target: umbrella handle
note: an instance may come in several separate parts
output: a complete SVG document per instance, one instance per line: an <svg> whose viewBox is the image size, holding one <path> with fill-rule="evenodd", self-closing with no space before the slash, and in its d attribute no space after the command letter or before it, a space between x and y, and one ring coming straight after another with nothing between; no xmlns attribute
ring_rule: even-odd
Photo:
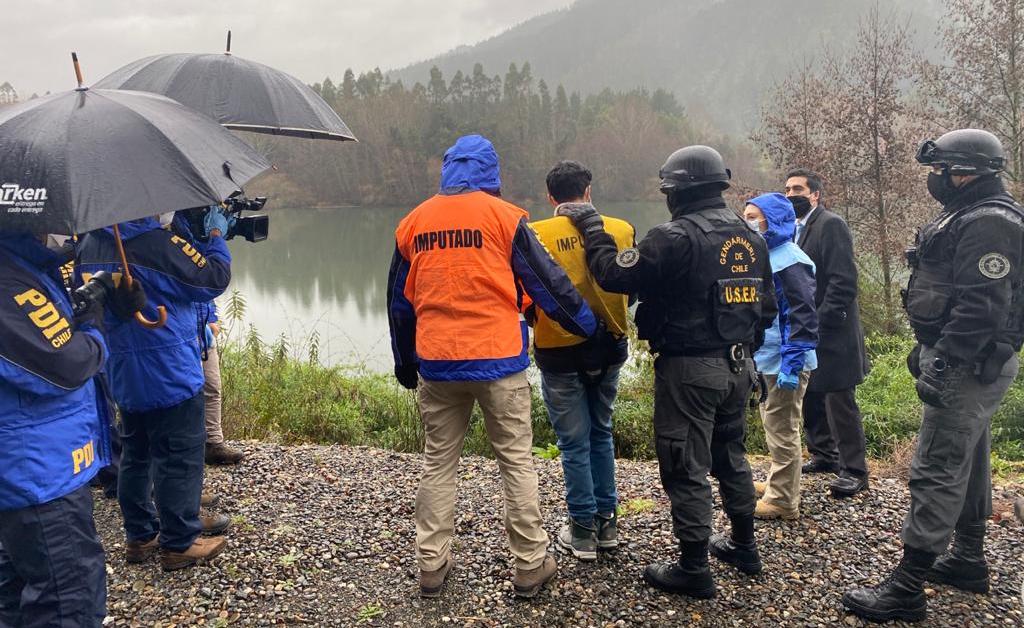
<svg viewBox="0 0 1024 628"><path fill-rule="evenodd" d="M127 282L128 287L130 288L134 280L131 274L129 265L127 261L126 254L120 234L119 227L116 223L113 228L115 240L122 263L123 273L122 280ZM162 327L166 324L167 316L166 307L162 305L157 307L158 317L156 321L152 321L148 319L140 312L136 312L134 316L136 321L144 328L154 330Z"/></svg>

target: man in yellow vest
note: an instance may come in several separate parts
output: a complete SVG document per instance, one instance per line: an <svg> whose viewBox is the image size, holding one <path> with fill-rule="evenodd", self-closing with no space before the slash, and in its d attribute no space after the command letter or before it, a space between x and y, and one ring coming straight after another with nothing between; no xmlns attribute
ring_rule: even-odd
<svg viewBox="0 0 1024 628"><path fill-rule="evenodd" d="M566 209L591 202L591 172L576 161L561 161L549 172L546 179L549 201L555 208L555 217L529 224L598 318L600 331L589 340L568 332L542 312L537 311L534 325L535 357L542 376L542 392L550 420L557 435L565 479L569 518L556 540L558 546L583 561L596 561L598 549L614 549L618 546L616 516L617 496L615 482L612 406L616 396L620 369L629 354L626 337L629 296L605 292L599 287L587 268L582 237L570 220L560 214ZM635 231L628 222L604 216L605 229L614 239L620 250L634 246Z"/></svg>

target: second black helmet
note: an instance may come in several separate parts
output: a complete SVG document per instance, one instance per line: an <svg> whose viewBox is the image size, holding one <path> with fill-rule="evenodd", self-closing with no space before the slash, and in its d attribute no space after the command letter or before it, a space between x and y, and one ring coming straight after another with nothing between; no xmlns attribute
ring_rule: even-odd
<svg viewBox="0 0 1024 628"><path fill-rule="evenodd" d="M725 165L722 156L713 148L701 145L695 145L682 148L671 154L658 172L661 179L660 190L665 194L711 183L718 183L722 189L728 188L731 172Z"/></svg>
<svg viewBox="0 0 1024 628"><path fill-rule="evenodd" d="M977 129L959 129L947 133L934 140L929 140L923 143L917 153L916 159L920 164L945 167L951 175L992 175L1005 169L1005 152L998 138L990 132Z"/></svg>

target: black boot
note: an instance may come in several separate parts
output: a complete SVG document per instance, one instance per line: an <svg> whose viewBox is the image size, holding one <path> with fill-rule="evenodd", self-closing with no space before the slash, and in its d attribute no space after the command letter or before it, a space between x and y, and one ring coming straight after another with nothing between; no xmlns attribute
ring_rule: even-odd
<svg viewBox="0 0 1024 628"><path fill-rule="evenodd" d="M708 565L708 540L697 542L680 542L680 557L677 562L667 563L656 563L646 566L643 579L650 585L662 591L682 594L690 597L705 599L713 598L716 593L715 583Z"/></svg>
<svg viewBox="0 0 1024 628"><path fill-rule="evenodd" d="M912 622L923 620L926 615L926 599L923 588L925 576L935 560L937 555L906 546L903 557L893 573L885 580L875 587L865 587L847 591L842 598L844 606L858 616L873 621L903 620Z"/></svg>
<svg viewBox="0 0 1024 628"><path fill-rule="evenodd" d="M754 536L754 519L753 515L730 517L732 528L731 536L716 534L710 538L710 553L720 560L734 566L748 575L758 575L762 570L762 565Z"/></svg>
<svg viewBox="0 0 1024 628"><path fill-rule="evenodd" d="M980 593L989 593L989 571L984 556L983 547L986 524L982 522L960 526L956 530L952 546L949 551L938 558L926 576L927 581L949 585L965 591Z"/></svg>

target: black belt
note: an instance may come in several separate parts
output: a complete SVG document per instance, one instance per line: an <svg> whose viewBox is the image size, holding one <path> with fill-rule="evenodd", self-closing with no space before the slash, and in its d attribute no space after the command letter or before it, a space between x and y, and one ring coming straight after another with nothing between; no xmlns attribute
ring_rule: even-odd
<svg viewBox="0 0 1024 628"><path fill-rule="evenodd" d="M684 348L679 350L667 352L660 352L660 355L665 355L671 357L714 358L720 358L732 360L739 360L752 358L753 356L749 345L745 344L736 344L725 347L709 348Z"/></svg>

